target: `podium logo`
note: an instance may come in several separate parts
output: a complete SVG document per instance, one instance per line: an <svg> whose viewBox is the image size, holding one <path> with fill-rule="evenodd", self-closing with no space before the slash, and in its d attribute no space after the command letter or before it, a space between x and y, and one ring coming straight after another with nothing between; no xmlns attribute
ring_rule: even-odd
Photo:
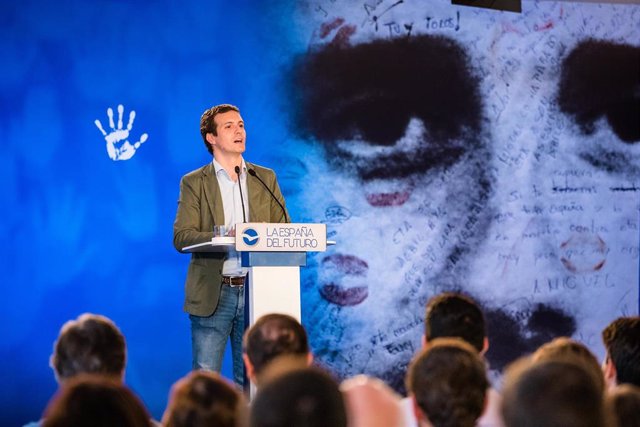
<svg viewBox="0 0 640 427"><path fill-rule="evenodd" d="M243 231L242 238L245 244L249 246L253 246L257 244L259 242L259 238L258 233L255 229L251 228L248 228Z"/></svg>

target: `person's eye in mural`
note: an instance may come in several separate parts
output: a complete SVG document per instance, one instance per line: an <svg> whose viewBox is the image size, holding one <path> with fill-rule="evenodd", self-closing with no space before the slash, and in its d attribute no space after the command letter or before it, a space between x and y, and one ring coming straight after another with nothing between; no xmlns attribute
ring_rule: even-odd
<svg viewBox="0 0 640 427"><path fill-rule="evenodd" d="M421 35L409 38L376 40L356 45L328 45L314 49L297 60L294 68L292 93L296 98L294 128L299 137L322 149L323 159L315 158L308 166L315 169L320 161L330 166L309 175L305 190L314 199L305 209L304 216L328 224L328 234L339 242L336 246L312 259L304 272L303 297L312 308L305 314L317 360L344 377L363 370L381 378L398 390L403 390L404 368L416 350L423 325L414 313L421 313L428 298L443 290L459 289L472 254L485 236L491 214L488 205L492 184L489 165L488 139L478 79L463 48L449 37ZM348 213L335 222L335 212ZM381 313L398 312L393 319Z"/></svg>
<svg viewBox="0 0 640 427"><path fill-rule="evenodd" d="M350 47L332 45L314 52L302 59L297 70L296 83L300 100L296 124L300 132L321 142L337 167L353 170L364 180L405 177L439 167L445 167L455 162L467 151L478 148L482 109L477 80L469 68L466 55L458 44L448 38L422 36L406 39L377 40L369 43Z"/></svg>
<svg viewBox="0 0 640 427"><path fill-rule="evenodd" d="M593 139L595 143L588 147L577 147L582 158L595 167L609 172L639 174L640 155L631 151L640 141L640 47L599 40L590 39L580 43L569 52L562 64L562 72L558 90L558 104L561 111L569 116L579 127L583 135ZM609 137L608 130L612 132L615 138ZM619 139L618 146L613 141Z"/></svg>

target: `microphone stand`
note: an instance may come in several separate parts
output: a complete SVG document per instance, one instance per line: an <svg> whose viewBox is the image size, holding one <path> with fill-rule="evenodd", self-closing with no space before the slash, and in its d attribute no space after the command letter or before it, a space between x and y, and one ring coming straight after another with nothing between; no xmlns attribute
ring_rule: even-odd
<svg viewBox="0 0 640 427"><path fill-rule="evenodd" d="M241 199L242 208L243 214L243 223L246 222L246 214L245 210L244 201L242 190L240 172L240 168L239 166L235 166L235 171L238 177L238 181Z"/></svg>

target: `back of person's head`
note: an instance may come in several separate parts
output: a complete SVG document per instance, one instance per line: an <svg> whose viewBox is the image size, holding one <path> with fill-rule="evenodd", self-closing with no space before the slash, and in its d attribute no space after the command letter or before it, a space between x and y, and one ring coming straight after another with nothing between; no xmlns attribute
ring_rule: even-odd
<svg viewBox="0 0 640 427"><path fill-rule="evenodd" d="M110 377L99 375L86 375L82 374L75 377L65 382L49 404L45 412L42 427L111 427L115 426L124 427L148 427L152 425L150 416L140 399L121 382Z"/></svg>
<svg viewBox="0 0 640 427"><path fill-rule="evenodd" d="M640 427L640 387L629 384L623 384L612 389L606 396L606 403L611 420L610 424L619 427Z"/></svg>
<svg viewBox="0 0 640 427"><path fill-rule="evenodd" d="M425 349L410 365L407 377L407 388L415 403L416 416L420 420L427 421L434 427L473 427L484 410L487 390L489 386L484 362L475 348L463 340L455 338L440 338L429 342Z"/></svg>
<svg viewBox="0 0 640 427"><path fill-rule="evenodd" d="M344 397L346 405L349 427L396 427L404 425L404 416L400 403L400 396L395 393L392 389L379 379L370 377L363 375L359 375L343 381L340 387Z"/></svg>
<svg viewBox="0 0 640 427"><path fill-rule="evenodd" d="M601 366L596 357L586 346L579 342L566 337L559 337L543 345L536 350L532 356L533 363L548 361L571 362L581 364L593 377L602 393L605 391L605 382Z"/></svg>
<svg viewBox="0 0 640 427"><path fill-rule="evenodd" d="M265 382L258 390L251 406L250 417L250 427L288 427L292 426L301 427L347 427L347 417L344 401L337 382L322 370L314 367L306 367L287 371Z"/></svg>
<svg viewBox="0 0 640 427"><path fill-rule="evenodd" d="M276 357L264 368L259 377L259 383L254 384L256 385L263 384L270 381L275 378L294 370L303 369L311 366L306 358L295 355L285 355L287 354Z"/></svg>
<svg viewBox="0 0 640 427"><path fill-rule="evenodd" d="M617 384L622 384L627 383L640 386L640 316L622 317L615 320L611 323L603 330L602 335L604 345L607 351L607 356L612 362L616 372L616 380Z"/></svg>
<svg viewBox="0 0 640 427"><path fill-rule="evenodd" d="M605 427L605 416L602 392L592 375L580 364L564 361L543 361L535 363L528 359L522 359L511 365L507 370L503 387L502 416L506 427Z"/></svg>
<svg viewBox="0 0 640 427"><path fill-rule="evenodd" d="M245 416L244 411L245 406L243 396L216 373L205 371L193 371L175 383L170 394L168 405L162 420L162 426L167 427L203 427L207 426L230 427L240 425Z"/></svg>
<svg viewBox="0 0 640 427"><path fill-rule="evenodd" d="M475 301L465 295L454 293L444 293L435 296L429 300L426 307L425 326L425 338L427 342L437 338L449 337L462 339L472 345L479 352L483 352L485 345L486 331L485 320L482 311Z"/></svg>
<svg viewBox="0 0 640 427"><path fill-rule="evenodd" d="M310 353L306 331L302 325L293 317L285 314L274 314L263 315L245 332L243 343L248 376L257 378L261 375L267 365L277 357L285 355L305 358L310 357Z"/></svg>
<svg viewBox="0 0 640 427"><path fill-rule="evenodd" d="M55 343L53 353L50 359L50 364L54 371L58 381L63 382L81 373L99 374L111 376L115 378L123 379L126 361L126 346L124 336L115 324L105 316L86 313L81 315L77 319L66 322L62 327Z"/></svg>

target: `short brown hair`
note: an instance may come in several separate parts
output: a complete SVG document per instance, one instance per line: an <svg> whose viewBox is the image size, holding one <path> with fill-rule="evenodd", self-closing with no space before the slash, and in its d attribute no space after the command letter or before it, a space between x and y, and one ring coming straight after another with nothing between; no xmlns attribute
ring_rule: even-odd
<svg viewBox="0 0 640 427"><path fill-rule="evenodd" d="M609 324L602 332L602 339L608 355L616 369L617 381L618 384L628 383L640 386L640 316L634 316L632 317L622 317L618 318Z"/></svg>
<svg viewBox="0 0 640 427"><path fill-rule="evenodd" d="M466 295L451 292L447 292L435 296L429 300L426 307L425 324L425 337L427 341L439 338L459 338L470 344L480 353L484 347L484 341L487 335L484 316L482 310L475 301Z"/></svg>
<svg viewBox="0 0 640 427"><path fill-rule="evenodd" d="M272 378L259 387L251 406L250 415L250 427L283 427L287 426L308 427L328 426L337 427L347 427L346 407L338 384L329 374L317 367L302 367L293 369Z"/></svg>
<svg viewBox="0 0 640 427"><path fill-rule="evenodd" d="M206 426L233 427L240 424L239 420L244 420L243 408L245 404L241 394L216 373L198 370L200 371L193 371L175 383L172 389L168 405L162 420L162 425L168 427L193 427Z"/></svg>
<svg viewBox="0 0 640 427"><path fill-rule="evenodd" d="M282 355L305 356L310 352L307 336L305 329L296 319L289 315L278 313L271 313L260 317L245 333L243 341L244 351L254 368L256 374L260 374L269 363L277 357Z"/></svg>
<svg viewBox="0 0 640 427"><path fill-rule="evenodd" d="M206 139L206 133L212 133L215 137L217 134L217 130L214 119L216 115L224 113L230 111L235 111L240 113L239 108L233 105L229 104L220 104L205 110L201 117L200 122L200 132L206 147L209 152L213 155L213 150L211 146Z"/></svg>
<svg viewBox="0 0 640 427"><path fill-rule="evenodd" d="M566 361L548 360L534 363L529 359L520 359L508 367L505 376L501 411L505 427L546 427L553 426L576 427L605 427L604 401L602 392L592 375L582 365Z"/></svg>
<svg viewBox="0 0 640 427"><path fill-rule="evenodd" d="M63 385L47 406L42 424L44 427L91 426L151 427L152 427L151 417L141 400L126 386L110 377L95 375L83 374L75 377Z"/></svg>
<svg viewBox="0 0 640 427"><path fill-rule="evenodd" d="M66 322L60 330L59 336L54 345L54 350L49 362L54 371L58 380L65 380L82 373L107 375L121 380L124 372L126 361L126 345L124 336L114 322L105 316L88 313L80 315L77 319Z"/></svg>
<svg viewBox="0 0 640 427"><path fill-rule="evenodd" d="M467 427L475 426L477 420L482 415L489 383L486 374L486 367L481 357L473 346L459 338L437 338L428 343L425 350L411 363L407 377L407 387L413 395L417 404L433 426L438 427L450 426Z"/></svg>
<svg viewBox="0 0 640 427"><path fill-rule="evenodd" d="M602 369L597 359L589 349L582 343L566 337L559 337L539 347L532 356L532 361L535 363L546 361L572 362L581 365L592 375L600 390L604 395L605 387L605 382Z"/></svg>

